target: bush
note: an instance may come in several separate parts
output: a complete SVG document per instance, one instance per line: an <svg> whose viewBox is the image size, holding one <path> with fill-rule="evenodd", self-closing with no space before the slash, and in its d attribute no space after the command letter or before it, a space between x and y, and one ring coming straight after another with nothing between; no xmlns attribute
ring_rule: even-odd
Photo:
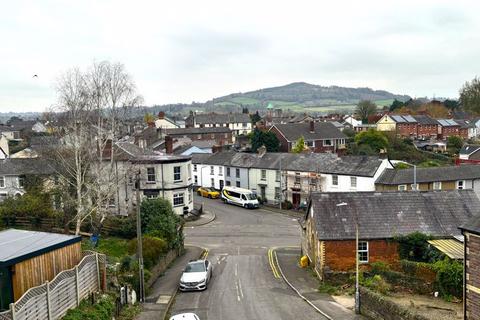
<svg viewBox="0 0 480 320"><path fill-rule="evenodd" d="M118 216L108 216L104 224L105 228L105 232L112 236L115 236L127 239L131 239L136 237L136 215L130 215L126 217Z"/></svg>
<svg viewBox="0 0 480 320"><path fill-rule="evenodd" d="M167 242L169 248L175 248L180 246L183 242L183 235L181 229L181 219L175 214L169 201L159 198L155 199L146 199L142 201L141 206L142 228L143 233L155 237L163 239Z"/></svg>
<svg viewBox="0 0 480 320"><path fill-rule="evenodd" d="M405 259L413 261L422 262L432 262L438 260L439 254L435 249L432 249L427 241L432 239L431 235L427 235L419 232L415 232L405 236L400 236L395 239L399 245L399 254L401 259Z"/></svg>
<svg viewBox="0 0 480 320"><path fill-rule="evenodd" d="M436 284L438 288L440 293L443 297L447 297L450 295L461 298L463 294L463 264L457 261L451 260L448 258L443 259L445 260L438 261L433 264L433 267L437 273Z"/></svg>
<svg viewBox="0 0 480 320"><path fill-rule="evenodd" d="M149 236L143 236L142 245L144 262L145 268L149 269L155 265L158 261L160 257L164 255L168 251L168 247L166 241L160 238ZM129 254L134 255L137 251L137 239L131 239L128 244L128 250Z"/></svg>
<svg viewBox="0 0 480 320"><path fill-rule="evenodd" d="M81 320L85 319L96 320L101 320L112 319L113 314L115 307L114 298L108 295L103 295L96 303L92 305L88 299L83 300L77 308L69 310L62 320Z"/></svg>
<svg viewBox="0 0 480 320"><path fill-rule="evenodd" d="M293 207L292 201L291 203L289 200L285 200L282 204L282 209L291 210Z"/></svg>
<svg viewBox="0 0 480 320"><path fill-rule="evenodd" d="M370 278L368 278L364 279L362 284L367 287L377 292L384 294L384 295L388 293L391 289L391 285L386 282L381 276L377 274Z"/></svg>
<svg viewBox="0 0 480 320"><path fill-rule="evenodd" d="M380 261L376 262L374 262L370 264L372 273L377 274L384 272L390 271L390 266L384 262Z"/></svg>

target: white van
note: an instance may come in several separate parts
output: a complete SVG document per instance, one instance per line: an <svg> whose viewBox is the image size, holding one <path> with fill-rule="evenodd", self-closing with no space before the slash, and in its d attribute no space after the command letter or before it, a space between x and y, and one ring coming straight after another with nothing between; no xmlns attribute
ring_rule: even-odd
<svg viewBox="0 0 480 320"><path fill-rule="evenodd" d="M250 190L241 188L225 186L221 193L222 200L226 203L237 205L242 207L251 209L259 207L259 203L256 194Z"/></svg>

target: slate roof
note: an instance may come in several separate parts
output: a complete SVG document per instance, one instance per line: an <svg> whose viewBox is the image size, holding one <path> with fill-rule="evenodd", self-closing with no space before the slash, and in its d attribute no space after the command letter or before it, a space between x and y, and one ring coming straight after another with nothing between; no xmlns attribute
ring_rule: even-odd
<svg viewBox="0 0 480 320"><path fill-rule="evenodd" d="M465 165L453 166L449 166L425 168L417 168L416 177L417 183L422 183L444 181L469 180L470 179L480 179L480 165L464 164ZM408 169L386 169L378 179L377 178L376 184L390 185L409 184L414 183L414 171L413 167Z"/></svg>
<svg viewBox="0 0 480 320"><path fill-rule="evenodd" d="M114 152L115 159L120 160L130 160L140 156L151 155L159 155L153 151L147 149L143 149L136 145L132 143L128 142L116 142L114 146L115 149Z"/></svg>
<svg viewBox="0 0 480 320"><path fill-rule="evenodd" d="M412 117L417 121L418 124L423 125L438 125L438 121L428 116L424 115L416 115Z"/></svg>
<svg viewBox="0 0 480 320"><path fill-rule="evenodd" d="M184 128L166 129L166 133L173 136L175 135L179 135L200 134L221 133L231 133L231 130L227 127L209 127L205 128Z"/></svg>
<svg viewBox="0 0 480 320"><path fill-rule="evenodd" d="M305 172L312 172L330 174L373 177L383 161L377 157L361 156L353 156L339 157L335 154L327 153L302 153L298 154L292 153L266 153L262 156L255 153L249 153L233 152L229 151L212 154L192 155L192 163L211 165L222 165L234 167L278 170L280 167L280 161L282 170Z"/></svg>
<svg viewBox="0 0 480 320"><path fill-rule="evenodd" d="M452 119L437 119L438 123L443 127L458 126L460 125L455 121Z"/></svg>
<svg viewBox="0 0 480 320"><path fill-rule="evenodd" d="M8 230L0 231L0 266L8 266L59 248L81 241L81 237L52 233L33 231L10 229Z"/></svg>
<svg viewBox="0 0 480 320"><path fill-rule="evenodd" d="M55 173L55 169L53 166L52 162L42 158L7 158L9 159L0 160L0 175L25 175L29 174L36 175L50 175Z"/></svg>
<svg viewBox="0 0 480 320"><path fill-rule="evenodd" d="M475 233L480 235L480 215L476 215L478 216L473 217L466 222L461 225L460 228L460 229L465 230L470 232Z"/></svg>
<svg viewBox="0 0 480 320"><path fill-rule="evenodd" d="M460 235L459 226L465 223L471 218L480 214L480 202L473 190L452 190L450 191L436 191L422 192L418 191L382 192L349 192L327 193L312 193L310 205L305 218L310 220L312 211L319 240L339 240L355 238L355 217L358 216L360 239L378 239L393 238L399 235L406 235L417 231L440 238L446 238ZM340 203L348 203L344 206L336 206Z"/></svg>
<svg viewBox="0 0 480 320"><path fill-rule="evenodd" d="M0 132L9 132L18 131L18 130L11 127L12 126L2 125L0 123Z"/></svg>
<svg viewBox="0 0 480 320"><path fill-rule="evenodd" d="M474 153L480 150L480 145L473 145L465 144L461 149L459 152L459 154L464 155L469 155Z"/></svg>
<svg viewBox="0 0 480 320"><path fill-rule="evenodd" d="M417 121L413 116L409 115L390 115L390 118L396 122L397 123L417 123Z"/></svg>
<svg viewBox="0 0 480 320"><path fill-rule="evenodd" d="M463 119L455 119L455 122L459 124L461 128L474 128L476 127L474 122L469 120Z"/></svg>
<svg viewBox="0 0 480 320"><path fill-rule="evenodd" d="M295 141L302 136L303 136L305 140L311 140L334 139L345 139L348 137L344 134L330 122L314 122L314 132L310 132L310 123L300 123L278 124L274 125L285 137L288 141Z"/></svg>
<svg viewBox="0 0 480 320"><path fill-rule="evenodd" d="M251 120L249 114L239 113L230 113L226 114L212 113L201 113L203 114L198 114L194 115L196 124L213 124L236 123L249 123Z"/></svg>

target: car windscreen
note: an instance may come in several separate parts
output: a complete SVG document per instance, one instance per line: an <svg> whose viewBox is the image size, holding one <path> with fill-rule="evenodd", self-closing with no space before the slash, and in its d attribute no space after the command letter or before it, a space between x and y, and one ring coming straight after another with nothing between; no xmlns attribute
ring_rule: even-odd
<svg viewBox="0 0 480 320"><path fill-rule="evenodd" d="M250 200L256 200L257 198L256 194L252 193L253 194L247 194L247 198Z"/></svg>
<svg viewBox="0 0 480 320"><path fill-rule="evenodd" d="M197 262L195 263L189 263L186 268L185 271L186 272L204 272L205 270L205 264L202 262Z"/></svg>

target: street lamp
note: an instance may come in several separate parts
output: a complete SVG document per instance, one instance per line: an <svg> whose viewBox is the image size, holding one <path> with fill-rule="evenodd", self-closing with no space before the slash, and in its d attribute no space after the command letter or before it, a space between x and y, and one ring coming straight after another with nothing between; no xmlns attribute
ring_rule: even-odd
<svg viewBox="0 0 480 320"><path fill-rule="evenodd" d="M356 267L355 292L355 312L356 314L360 314L360 303L359 282L359 259L358 255L359 235L358 216L356 210L354 211L355 215L355 235L356 239L355 258ZM335 205L338 207L341 207L349 205L345 202L342 202Z"/></svg>

